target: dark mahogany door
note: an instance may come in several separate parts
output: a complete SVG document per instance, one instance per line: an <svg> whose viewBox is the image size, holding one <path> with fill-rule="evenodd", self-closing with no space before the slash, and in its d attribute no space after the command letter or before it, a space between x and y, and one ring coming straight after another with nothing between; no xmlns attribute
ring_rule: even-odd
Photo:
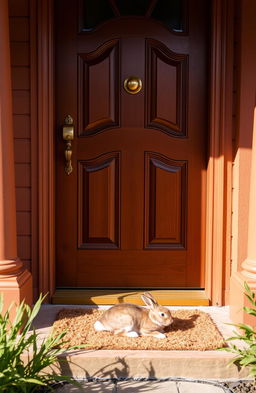
<svg viewBox="0 0 256 393"><path fill-rule="evenodd" d="M56 237L57 287L172 287L203 287L205 228L205 184L207 129L207 72L208 2L204 0L160 0L152 1L112 0L88 0L80 1L60 0L56 2L56 130ZM65 144L62 138L61 124L69 113L74 120L75 137L72 143L72 172L69 176L64 172L65 162L64 156ZM123 81L130 77L138 77L142 83L142 88L136 95L126 92Z"/></svg>

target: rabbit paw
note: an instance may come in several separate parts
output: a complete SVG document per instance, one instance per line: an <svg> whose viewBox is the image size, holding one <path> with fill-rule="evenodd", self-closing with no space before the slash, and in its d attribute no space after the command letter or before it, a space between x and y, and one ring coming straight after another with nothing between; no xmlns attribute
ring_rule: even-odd
<svg viewBox="0 0 256 393"><path fill-rule="evenodd" d="M97 331L102 331L106 330L106 329L103 324L99 321L96 321L94 324L94 329Z"/></svg>
<svg viewBox="0 0 256 393"><path fill-rule="evenodd" d="M153 337L160 339L166 338L166 335L162 333L159 333Z"/></svg>
<svg viewBox="0 0 256 393"><path fill-rule="evenodd" d="M138 337L138 333L134 331L129 331L131 332L127 332L125 335L128 337Z"/></svg>

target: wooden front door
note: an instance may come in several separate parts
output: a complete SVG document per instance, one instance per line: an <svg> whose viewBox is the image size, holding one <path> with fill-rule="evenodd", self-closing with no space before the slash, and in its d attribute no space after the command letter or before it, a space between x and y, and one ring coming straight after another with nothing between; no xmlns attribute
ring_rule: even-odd
<svg viewBox="0 0 256 393"><path fill-rule="evenodd" d="M91 287L162 288L203 287L205 228L205 182L207 134L207 76L208 2L204 0L143 1L59 0L56 4L55 14L56 28L56 170L56 235L57 287ZM66 175L64 152L66 145L62 138L62 125L67 114L73 117L75 129L75 136L72 142L72 173ZM134 89L141 80L141 90L134 94ZM132 81L126 85L128 92L123 85L127 79Z"/></svg>

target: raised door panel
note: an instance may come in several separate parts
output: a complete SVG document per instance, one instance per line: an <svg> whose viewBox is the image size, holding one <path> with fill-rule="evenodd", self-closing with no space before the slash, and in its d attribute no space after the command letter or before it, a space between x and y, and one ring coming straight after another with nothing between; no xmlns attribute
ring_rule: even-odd
<svg viewBox="0 0 256 393"><path fill-rule="evenodd" d="M119 170L119 164L120 160L118 151L113 153L105 154L94 160L82 161L79 162L79 199L78 220L79 224L78 239L78 247L82 249L90 248L99 249L108 249L119 248L119 240L120 236L119 232L120 208L120 204L119 197L120 193Z"/></svg>
<svg viewBox="0 0 256 393"><path fill-rule="evenodd" d="M145 243L145 248L174 249L186 249L186 230L187 190L187 161L178 161L172 160L162 155L155 153L147 152L145 156L146 176L145 185L146 183L145 214L145 232L146 236Z"/></svg>
<svg viewBox="0 0 256 393"><path fill-rule="evenodd" d="M119 40L110 40L93 52L87 53L80 53L78 56L78 121L79 135L82 136L92 135L109 128L115 127L119 125L119 62Z"/></svg>
<svg viewBox="0 0 256 393"><path fill-rule="evenodd" d="M160 42L149 38L146 42L147 64L147 101L146 116L146 127L159 129L176 137L187 137L187 122L188 88L188 56L184 54L178 54L173 52Z"/></svg>

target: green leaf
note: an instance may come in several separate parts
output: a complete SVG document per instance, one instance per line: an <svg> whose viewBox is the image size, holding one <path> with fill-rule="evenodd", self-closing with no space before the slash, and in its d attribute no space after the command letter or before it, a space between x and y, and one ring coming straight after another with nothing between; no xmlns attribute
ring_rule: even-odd
<svg viewBox="0 0 256 393"><path fill-rule="evenodd" d="M241 323L239 324L234 324L233 326L239 327L238 328L243 330L247 332L250 332L252 334L256 334L256 333L253 328L249 325Z"/></svg>
<svg viewBox="0 0 256 393"><path fill-rule="evenodd" d="M256 359L254 355L253 357L252 355L250 356L246 356L242 359L241 360L241 364L245 366L256 363Z"/></svg>
<svg viewBox="0 0 256 393"><path fill-rule="evenodd" d="M231 343L228 347L220 348L220 350L224 350L228 352L234 353L236 356L228 363L230 364L234 363L243 367L248 367L251 369L249 371L251 376L253 376L256 380L256 332L253 327L247 324L242 323L238 324L230 324L243 332L235 331L233 336L229 337L226 341L239 340L245 343L246 347L239 348L239 347ZM245 292L244 294L251 303L253 307L243 307L244 311L250 315L256 317L256 305L255 294L250 289L248 284L246 282L244 284Z"/></svg>
<svg viewBox="0 0 256 393"><path fill-rule="evenodd" d="M71 380L67 377L57 376L53 373L46 373L42 370L48 366L50 367L55 364L59 363L57 356L67 350L58 347L67 342L64 339L66 332L56 335L50 334L42 343L38 344L38 336L35 329L31 329L34 319L38 313L45 297L41 295L32 309L23 302L16 308L16 315L12 323L10 319L10 312L14 305L11 305L5 313L0 315L0 392L7 393L21 392L28 393L34 391L36 385L46 385L57 380ZM22 355L29 352L29 350L33 350L33 356L24 364ZM3 310L3 298L0 293L0 310Z"/></svg>
<svg viewBox="0 0 256 393"><path fill-rule="evenodd" d="M248 307L243 307L243 310L247 312L247 313L251 315L256 316L256 310Z"/></svg>
<svg viewBox="0 0 256 393"><path fill-rule="evenodd" d="M223 351L229 352L233 352L233 350L229 347L220 347L222 348L218 348L218 350Z"/></svg>
<svg viewBox="0 0 256 393"><path fill-rule="evenodd" d="M20 378L21 381L26 383L39 385L44 386L46 385L46 383L41 381L41 380L34 378Z"/></svg>
<svg viewBox="0 0 256 393"><path fill-rule="evenodd" d="M241 336L232 336L228 338L227 337L226 341L230 341L235 340L242 339L245 337Z"/></svg>

